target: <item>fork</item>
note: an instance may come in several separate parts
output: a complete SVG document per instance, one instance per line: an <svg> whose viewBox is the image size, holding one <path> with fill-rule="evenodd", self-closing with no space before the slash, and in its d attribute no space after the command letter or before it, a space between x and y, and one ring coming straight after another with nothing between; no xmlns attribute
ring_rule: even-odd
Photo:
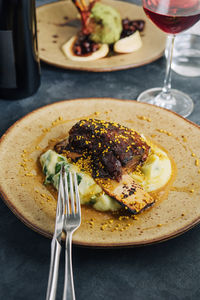
<svg viewBox="0 0 200 300"><path fill-rule="evenodd" d="M71 172L69 172L69 182L70 192L71 208L69 203L68 180L63 166L60 172L60 175L58 197L56 216L55 229L51 245L51 255L49 275L47 291L46 300L55 300L57 287L58 273L59 266L60 256L62 245L62 233L65 232L66 234L65 266L65 274L64 285L63 300L75 300L75 296L73 279L72 262L72 235L76 229L80 226L81 220L80 198L79 198L77 178L76 173L74 173L74 179L73 181ZM75 210L75 199L76 197L76 213ZM74 196L74 189L75 190L75 198Z"/></svg>
<svg viewBox="0 0 200 300"><path fill-rule="evenodd" d="M64 230L66 233L65 257L65 272L64 287L63 300L67 300L65 299L72 300L70 299L75 300L75 295L73 278L72 263L72 236L75 230L80 226L81 222L81 217L80 200L79 196L77 178L76 173L74 173L74 180L75 184L74 185L75 189L76 201L76 213L75 210L75 205L74 193L72 175L73 174L69 173L70 193L71 207L71 214L70 211L68 189L69 188L65 188L66 194L67 194L66 201L66 212L64 222ZM67 180L66 173L64 178L65 182L65 186L67 186Z"/></svg>

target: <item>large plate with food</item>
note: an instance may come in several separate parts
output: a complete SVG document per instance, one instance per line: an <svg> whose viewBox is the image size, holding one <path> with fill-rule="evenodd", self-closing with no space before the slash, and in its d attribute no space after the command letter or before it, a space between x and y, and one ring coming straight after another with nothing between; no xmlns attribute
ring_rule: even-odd
<svg viewBox="0 0 200 300"><path fill-rule="evenodd" d="M110 99L94 99L70 100L54 103L33 111L13 125L2 137L0 143L0 188L1 196L9 207L23 222L34 230L46 236L51 237L54 229L59 174L62 164L65 169L77 172L82 206L82 222L80 227L73 236L73 242L80 245L101 247L128 246L143 245L163 241L181 234L200 222L200 167L199 163L200 155L200 128L196 125L172 112L150 105L134 101Z"/></svg>
<svg viewBox="0 0 200 300"><path fill-rule="evenodd" d="M89 4L84 1L67 0L54 2L37 8L37 19L38 29L39 51L41 60L49 64L62 68L97 72L112 71L136 67L147 64L154 61L162 56L165 48L166 35L157 28L147 17L141 7L130 3L110 0L103 0L101 1L91 0Z"/></svg>

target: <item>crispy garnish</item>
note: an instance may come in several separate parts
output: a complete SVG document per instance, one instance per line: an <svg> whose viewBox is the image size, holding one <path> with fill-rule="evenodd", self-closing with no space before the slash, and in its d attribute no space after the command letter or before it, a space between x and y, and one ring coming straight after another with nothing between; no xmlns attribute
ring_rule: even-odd
<svg viewBox="0 0 200 300"><path fill-rule="evenodd" d="M140 185L136 184L132 178L127 174L124 174L120 182L118 182L114 180L108 179L110 180L104 179L98 179L96 180L97 182L107 194L115 199L123 206L128 208L132 213L137 214L154 204L155 200L146 192L144 190Z"/></svg>

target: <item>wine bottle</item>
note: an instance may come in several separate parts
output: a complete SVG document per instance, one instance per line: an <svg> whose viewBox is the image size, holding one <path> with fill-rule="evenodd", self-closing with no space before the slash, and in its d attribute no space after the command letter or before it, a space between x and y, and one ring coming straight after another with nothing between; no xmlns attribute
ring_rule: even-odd
<svg viewBox="0 0 200 300"><path fill-rule="evenodd" d="M35 0L0 0L0 99L19 99L28 97L35 93L39 87L40 83L40 68L38 52L37 39L36 19Z"/></svg>

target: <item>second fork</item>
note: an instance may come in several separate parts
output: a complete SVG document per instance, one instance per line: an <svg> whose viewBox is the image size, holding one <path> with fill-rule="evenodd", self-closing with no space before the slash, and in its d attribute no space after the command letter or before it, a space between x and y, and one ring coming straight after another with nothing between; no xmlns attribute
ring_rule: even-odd
<svg viewBox="0 0 200 300"><path fill-rule="evenodd" d="M72 236L75 230L80 226L81 222L81 217L80 200L78 190L78 185L76 173L74 173L74 177L73 179L71 173L69 173L70 198L71 202L71 213L70 210L68 190L68 185L66 173L64 176L65 187L66 197L65 196L66 202L66 212L64 220L64 226L63 228L66 233L65 258L65 274L64 287L63 300L75 300L75 295L73 278L72 261ZM76 199L76 206L75 203L75 197ZM73 184L73 180L74 178L74 186ZM74 193L74 188L75 190L75 196Z"/></svg>

